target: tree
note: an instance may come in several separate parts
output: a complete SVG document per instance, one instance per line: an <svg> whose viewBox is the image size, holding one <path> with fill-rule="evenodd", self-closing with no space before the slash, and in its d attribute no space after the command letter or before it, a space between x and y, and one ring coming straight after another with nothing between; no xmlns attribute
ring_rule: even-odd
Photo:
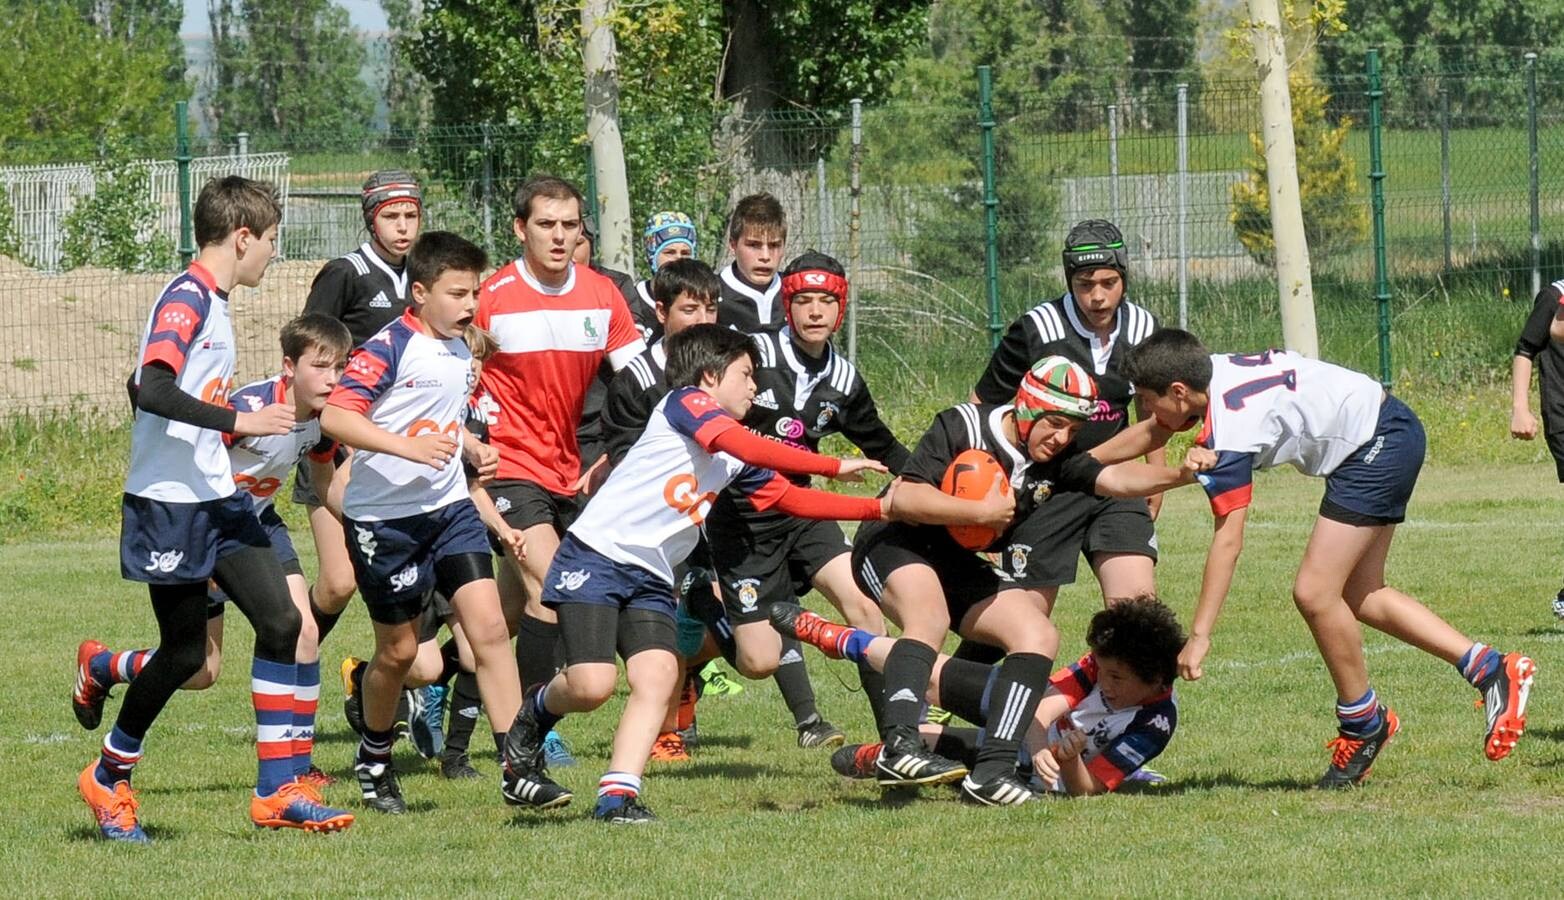
<svg viewBox="0 0 1564 900"><path fill-rule="evenodd" d="M335 134L363 132L369 127L374 105L369 89L360 76L366 60L366 50L351 26L348 11L327 0L207 0L213 39L212 69L205 99L216 130L223 133L248 132L285 138L303 133Z"/></svg>
<svg viewBox="0 0 1564 900"><path fill-rule="evenodd" d="M1345 146L1352 122L1344 117L1333 124L1326 116L1330 95L1304 66L1294 66L1289 74L1298 169L1299 193L1310 256L1316 264L1324 264L1330 257L1357 246L1367 233L1367 215L1353 159ZM1256 262L1270 266L1275 246L1272 236L1264 147L1259 134L1250 134L1253 151L1248 179L1233 186L1230 217L1237 237Z"/></svg>
<svg viewBox="0 0 1564 900"><path fill-rule="evenodd" d="M182 82L168 78L170 57L165 46L125 38L118 32L107 35L85 18L74 0L0 0L0 12L8 23L0 36L0 153L8 163L90 157L103 142L119 138L139 140L160 150L172 144L172 103L188 93Z"/></svg>
<svg viewBox="0 0 1564 900"><path fill-rule="evenodd" d="M416 37L420 12L413 0L380 0L386 16L390 35L387 48L384 98L387 106L389 126L394 135L416 131L429 122L432 106L432 96L427 82L409 57L408 49Z"/></svg>
<svg viewBox="0 0 1564 900"><path fill-rule="evenodd" d="M150 173L146 162L134 159L132 149L114 142L108 146L93 168L95 186L92 194L80 199L63 221L62 266L67 270L89 265L129 272L163 271L172 267L176 259L174 242L158 228L159 205L150 197Z"/></svg>

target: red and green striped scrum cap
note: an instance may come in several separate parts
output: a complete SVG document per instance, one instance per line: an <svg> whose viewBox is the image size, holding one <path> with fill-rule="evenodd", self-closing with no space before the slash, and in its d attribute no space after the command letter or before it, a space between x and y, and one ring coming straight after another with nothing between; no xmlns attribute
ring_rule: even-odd
<svg viewBox="0 0 1564 900"><path fill-rule="evenodd" d="M1085 422L1094 414L1097 408L1097 389L1092 376L1080 365L1060 356L1049 356L1035 363L1019 384L1014 405L1014 412L1018 433L1023 441L1027 440L1034 424L1041 417L1055 415Z"/></svg>

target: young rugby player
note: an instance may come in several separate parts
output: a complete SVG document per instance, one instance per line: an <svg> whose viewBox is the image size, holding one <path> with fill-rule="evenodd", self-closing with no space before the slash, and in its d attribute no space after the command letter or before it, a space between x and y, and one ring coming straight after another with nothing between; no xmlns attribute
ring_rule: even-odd
<svg viewBox="0 0 1564 900"><path fill-rule="evenodd" d="M343 501L344 523L350 535L349 554L375 630L376 650L363 677L362 704L365 728L355 758L355 771L366 805L387 813L402 813L407 809L390 761L397 696L418 650L417 622L431 587L445 594L472 649L479 687L490 723L510 722L520 702L519 684L493 576L489 543L461 466L452 460L461 449L469 397L477 380L462 334L476 313L478 282L487 261L482 250L452 233L434 232L422 235L409 251L408 270L414 304L402 316L353 352L344 375L321 417L325 433L355 448Z"/></svg>
<svg viewBox="0 0 1564 900"><path fill-rule="evenodd" d="M601 779L594 819L615 823L641 823L654 818L639 802L641 776L676 682L673 568L689 554L718 491L733 481L747 488L764 508L773 505L800 515L863 519L881 517L885 500L849 498L798 487L760 464L840 478L884 468L868 460L837 460L763 440L739 424L754 396L754 346L747 336L715 325L694 325L668 339L667 381L673 389L658 406L644 433L567 533L548 572L544 600L559 612L567 666L547 683L531 691L506 739L504 794L513 803L549 809L567 803L572 795L546 777L542 746L544 734L567 713L594 710L609 698L616 682L615 653L625 659L631 692L615 738L609 772Z"/></svg>
<svg viewBox="0 0 1564 900"><path fill-rule="evenodd" d="M753 333L765 327L782 325L786 316L780 299L781 281L778 271L784 260L787 231L786 214L777 198L768 193L759 193L740 198L730 217L726 233L728 250L734 259L719 271L723 286L719 309L719 323L745 333Z"/></svg>
<svg viewBox="0 0 1564 900"><path fill-rule="evenodd" d="M1085 639L1091 652L1053 675L1022 741L1043 787L1070 794L1087 795L1116 790L1167 746L1177 725L1177 708L1172 689L1184 636L1171 610L1152 596L1118 600L1092 617ZM998 668L941 654L934 667L926 698L973 722L999 727L1009 710L989 704ZM772 621L784 633L801 635L827 655L882 668L895 640L826 621L794 604L779 604L773 608ZM978 729L924 725L920 730L925 745L936 753L974 765L980 741ZM843 747L832 756L832 767L845 777L874 779L879 743Z"/></svg>
<svg viewBox="0 0 1564 900"><path fill-rule="evenodd" d="M1059 490L1115 496L1146 496L1194 480L1189 467L1173 469L1101 458L1073 447L1070 440L1098 409L1094 381L1081 366L1059 357L1039 361L1022 380L1013 405L963 404L939 413L906 465L895 511L903 523L864 525L854 540L852 563L859 584L904 629L884 664L885 709L881 729L883 747L875 769L882 785L936 784L962 779L963 799L983 805L1013 805L1033 799L1015 770L1023 729L1041 700L1059 639L1049 619L1009 576L957 543L945 525L981 525L999 533L991 546L1002 549L1012 525L1049 512L1050 495ZM929 750L917 739L922 700L940 644L950 629L967 639L997 646L1008 655L998 667L991 702L1008 711L986 734L972 770ZM984 450L995 458L1012 488L1008 494L995 490L982 500L953 497L938 487L958 454L970 449Z"/></svg>
<svg viewBox="0 0 1564 900"><path fill-rule="evenodd" d="M1104 453L1137 454L1166 442L1175 431L1201 427L1197 443L1214 456L1212 468L1201 477L1216 521L1188 643L1178 658L1181 676L1198 680L1241 551L1254 471L1288 463L1305 474L1326 479L1325 493L1293 587L1294 601L1309 627L1336 688L1339 735L1329 743L1333 758L1318 787L1335 788L1361 783L1399 727L1397 715L1380 701L1368 678L1360 622L1451 663L1481 694L1487 713L1484 755L1497 762L1510 754L1524 730L1529 689L1537 668L1530 658L1472 641L1410 596L1385 583L1385 564L1397 524L1402 522L1423 461L1426 441L1417 415L1368 376L1282 350L1246 355L1211 355L1193 334L1166 328L1149 337L1135 352L1126 371L1152 415L1103 446Z"/></svg>
<svg viewBox="0 0 1564 900"><path fill-rule="evenodd" d="M728 627L713 629L725 656L747 678L774 676L794 718L800 747L836 747L846 739L842 731L819 716L800 646L766 626L770 604L803 596L814 586L854 625L877 633L885 630L878 608L854 585L849 544L837 522L798 519L774 510L758 511L744 493L729 489L714 504L706 532L719 581ZM791 262L781 276L781 298L787 324L753 333L761 361L755 372L757 395L743 424L758 433L791 446L818 452L820 441L830 434L842 434L867 455L900 474L910 453L883 422L867 384L853 365L832 348L831 338L844 322L848 295L845 269L832 257L810 250ZM882 710L882 680L874 670L861 666L860 677L877 721ZM692 612L709 620L708 605L691 602ZM793 477L795 484L808 485L807 477Z"/></svg>
<svg viewBox="0 0 1564 900"><path fill-rule="evenodd" d="M1530 410L1530 385L1535 367L1539 388L1543 435L1554 460L1559 481L1564 484L1564 280L1545 286L1536 296L1533 308L1517 340L1512 365L1512 402L1510 430L1513 437L1529 441L1535 439L1538 429L1537 419ZM1564 587L1552 598L1552 611L1557 618L1564 619Z"/></svg>
<svg viewBox="0 0 1564 900"><path fill-rule="evenodd" d="M311 314L292 320L281 330L282 374L241 388L228 396L228 405L236 411L255 412L277 402L293 408L294 424L288 434L244 437L224 435L236 488L247 496L285 574L290 596L302 619L296 653L296 683L289 712L292 772L300 780L318 789L333 780L311 762L320 683L318 635L310 611L307 583L287 527L274 508L274 494L298 464L310 466L317 484L331 483L335 445L320 435L318 416L340 375L351 343L347 328L331 317ZM76 688L73 692L73 711L83 728L95 729L112 685L133 682L156 649L112 652L98 640L87 640L78 647ZM205 660L200 670L182 687L200 691L213 685L220 674L226 594L214 588L208 615ZM282 710L271 710L268 719L267 725L282 724Z"/></svg>
<svg viewBox="0 0 1564 900"><path fill-rule="evenodd" d="M697 247L694 222L684 213L672 211L655 212L649 219L643 234L643 245L651 276L636 283L633 288L633 296L626 297L644 340L649 344L663 336L663 328L656 313L656 302L652 289L652 280L664 264L677 260L694 258Z"/></svg>
<svg viewBox="0 0 1564 900"><path fill-rule="evenodd" d="M121 575L147 584L159 629L158 650L128 687L114 726L105 737L99 760L83 769L76 783L104 838L147 843L130 780L148 730L174 692L201 670L205 654L209 578L214 578L253 624L252 700L256 713L258 770L250 817L257 825L335 831L352 820L317 803L313 791L294 778L291 741L284 738L292 724L301 616L291 602L285 574L247 494L237 493L223 434L253 437L287 435L296 424L292 404L274 401L257 410L238 411L224 403L231 388L236 352L227 296L234 286L258 286L273 256L281 210L276 190L269 184L231 176L209 181L199 194L194 213L195 237L201 249L194 263L161 290L143 333L132 395L136 408L129 471L122 500Z"/></svg>

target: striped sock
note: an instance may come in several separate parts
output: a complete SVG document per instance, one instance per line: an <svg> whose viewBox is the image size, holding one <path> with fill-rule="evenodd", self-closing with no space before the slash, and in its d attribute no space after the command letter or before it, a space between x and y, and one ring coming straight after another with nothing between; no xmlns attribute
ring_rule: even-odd
<svg viewBox="0 0 1564 900"><path fill-rule="evenodd" d="M106 651L98 654L89 661L89 671L93 679L102 686L128 683L136 677L155 653L154 649L114 652Z"/></svg>
<svg viewBox="0 0 1564 900"><path fill-rule="evenodd" d="M368 763L390 763L393 743L395 739L395 731L390 729L378 732L365 728L357 753L357 762Z"/></svg>
<svg viewBox="0 0 1564 900"><path fill-rule="evenodd" d="M599 799L610 796L617 795L632 798L638 797L641 789L642 781L641 777L629 773L609 771L600 780L597 795Z"/></svg>
<svg viewBox="0 0 1564 900"><path fill-rule="evenodd" d="M292 718L292 768L295 776L307 775L312 763L313 739L320 687L320 665L318 661L297 664L297 684L293 695Z"/></svg>
<svg viewBox="0 0 1564 900"><path fill-rule="evenodd" d="M257 727L256 733L258 765L256 796L269 797L293 778L293 763L292 734L296 665L255 657L252 662L252 695Z"/></svg>
<svg viewBox="0 0 1564 900"><path fill-rule="evenodd" d="M524 702L531 704L531 710L541 730L546 732L554 730L558 723L565 716L549 711L546 705L547 689L553 678L551 678L536 687L530 696Z"/></svg>
<svg viewBox="0 0 1564 900"><path fill-rule="evenodd" d="M1336 709L1340 730L1343 734L1358 736L1370 734L1379 729L1381 725L1380 705L1375 691L1371 686L1363 696L1353 701L1338 701Z"/></svg>
<svg viewBox="0 0 1564 900"><path fill-rule="evenodd" d="M100 784L111 789L117 781L129 781L134 767L142 756L142 741L128 736L116 725L104 738L98 765L95 771L95 777Z"/></svg>
<svg viewBox="0 0 1564 900"><path fill-rule="evenodd" d="M1456 666L1466 680L1474 686L1481 687L1502 665L1502 657L1494 648L1479 642L1474 644L1458 662Z"/></svg>

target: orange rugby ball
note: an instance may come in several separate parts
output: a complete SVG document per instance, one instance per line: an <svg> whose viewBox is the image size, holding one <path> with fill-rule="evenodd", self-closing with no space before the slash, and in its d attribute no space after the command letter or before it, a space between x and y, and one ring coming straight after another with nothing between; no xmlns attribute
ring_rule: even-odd
<svg viewBox="0 0 1564 900"><path fill-rule="evenodd" d="M941 491L961 499L980 500L985 498L994 487L996 476L1000 478L999 486L1002 496L1011 493L1009 479L995 457L983 450L969 449L958 454L947 469L941 483ZM983 550L999 537L999 532L981 525L949 525L948 530L955 541L968 550Z"/></svg>

